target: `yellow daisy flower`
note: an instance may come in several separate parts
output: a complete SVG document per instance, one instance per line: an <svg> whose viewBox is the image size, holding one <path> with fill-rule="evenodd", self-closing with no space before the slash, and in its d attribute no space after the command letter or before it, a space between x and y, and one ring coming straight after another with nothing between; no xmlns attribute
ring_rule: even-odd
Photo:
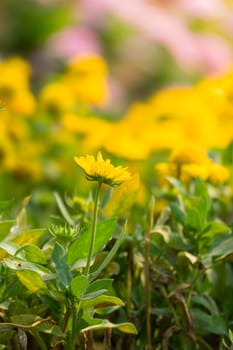
<svg viewBox="0 0 233 350"><path fill-rule="evenodd" d="M114 167L111 163L110 159L104 160L101 152L98 152L97 159L94 158L94 156L86 155L88 156L74 157L75 161L84 171L86 175L87 180L92 181L96 181L104 183L109 185L113 187L117 186L126 181L130 180L131 175L127 169L121 166Z"/></svg>

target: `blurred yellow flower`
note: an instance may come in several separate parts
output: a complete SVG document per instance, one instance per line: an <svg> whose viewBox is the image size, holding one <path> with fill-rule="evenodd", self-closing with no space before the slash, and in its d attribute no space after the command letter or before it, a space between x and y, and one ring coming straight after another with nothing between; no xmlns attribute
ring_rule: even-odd
<svg viewBox="0 0 233 350"><path fill-rule="evenodd" d="M155 165L155 167L157 174L158 182L160 186L167 184L166 179L167 176L175 177L185 183L189 183L193 179L200 177L204 180L207 180L214 183L222 183L226 181L229 177L229 173L227 169L223 166L215 163L211 160L203 149L199 147L192 144L189 144L174 150L171 154L170 158L168 163L159 163Z"/></svg>
<svg viewBox="0 0 233 350"><path fill-rule="evenodd" d="M129 214L129 211L135 203L138 195L141 189L141 185L140 178L138 174L134 174L129 181L123 183L121 187L117 188L112 194L110 198L105 207L105 213L109 216L119 216L123 217Z"/></svg>
<svg viewBox="0 0 233 350"><path fill-rule="evenodd" d="M131 175L127 169L121 166L114 167L111 163L110 159L104 160L101 153L102 152L98 152L97 159L94 158L94 156L86 155L88 156L75 157L75 161L84 171L86 175L87 180L92 181L96 181L104 183L109 185L113 187L117 186L126 181L130 180Z"/></svg>
<svg viewBox="0 0 233 350"><path fill-rule="evenodd" d="M179 147L173 150L170 157L170 162L178 165L187 164L193 164L191 163L198 164L206 164L210 162L210 160L204 150L196 145L192 144L186 144L181 147Z"/></svg>
<svg viewBox="0 0 233 350"><path fill-rule="evenodd" d="M72 107L73 107L75 102L75 98L73 93L68 85L61 81L57 81L48 84L44 86L40 93L40 102L43 109L52 114L58 114L67 112L72 111Z"/></svg>
<svg viewBox="0 0 233 350"><path fill-rule="evenodd" d="M3 99L7 99L13 95L13 94L22 90L28 90L29 86L30 67L26 61L20 58L16 57L14 58L10 58L0 62L0 94Z"/></svg>
<svg viewBox="0 0 233 350"><path fill-rule="evenodd" d="M125 158L132 159L146 159L150 155L151 149L151 130L153 130L151 124L146 115L143 115L141 105L140 106L138 104L132 106L125 117L121 120L112 124L112 127L109 131L109 133L105 139L104 148L109 152ZM154 139L155 132L153 136Z"/></svg>
<svg viewBox="0 0 233 350"><path fill-rule="evenodd" d="M82 78L87 76L92 75L106 76L108 71L107 66L105 62L102 57L94 54L90 54L92 55L87 55L79 56L72 58L69 63L68 66L69 71L74 73L78 75L78 76Z"/></svg>
<svg viewBox="0 0 233 350"><path fill-rule="evenodd" d="M167 143L167 148L173 149L175 145L181 145L185 142L193 142L208 148L215 141L217 134L217 118L216 113L212 110L204 97L195 88L189 87L177 87L168 89L162 90L154 95L149 101L151 108L154 112L151 114L155 122L159 129L159 141L162 137ZM172 136L172 143L170 140L170 136ZM169 132L169 136L167 136L167 132Z"/></svg>
<svg viewBox="0 0 233 350"><path fill-rule="evenodd" d="M34 97L30 91L24 91L22 90L16 94L12 97L7 105L7 108L11 113L24 116L30 115L35 111L36 105L36 101Z"/></svg>
<svg viewBox="0 0 233 350"><path fill-rule="evenodd" d="M205 165L207 164L198 164L192 163L194 164L184 164L181 169L181 173L180 177L182 181L186 182L190 182L193 178L195 178L199 177L204 180L208 180L207 179L209 175L209 168Z"/></svg>
<svg viewBox="0 0 233 350"><path fill-rule="evenodd" d="M229 174L230 176L228 169L223 166L219 164L214 163L210 165L209 170L209 180L214 183L219 184L226 182L229 178Z"/></svg>
<svg viewBox="0 0 233 350"><path fill-rule="evenodd" d="M37 159L30 157L24 157L20 154L17 154L17 152L15 152L11 154L5 159L4 165L4 169L10 173L14 177L19 180L27 180L32 179L36 181L40 180L42 176L42 172L41 165L38 161Z"/></svg>
<svg viewBox="0 0 233 350"><path fill-rule="evenodd" d="M217 137L214 138L212 143L209 147L225 147L232 140L233 136L233 130L232 126L233 122L233 103L232 99L233 91L233 73L232 68L224 74L214 77L208 77L200 81L195 87L196 91L201 95L217 118Z"/></svg>
<svg viewBox="0 0 233 350"><path fill-rule="evenodd" d="M168 183L166 179L168 177L166 176L177 177L178 173L177 170L177 166L174 164L162 162L163 163L159 163L155 164L155 169L159 186L167 185Z"/></svg>
<svg viewBox="0 0 233 350"><path fill-rule="evenodd" d="M64 80L73 92L78 100L88 104L92 104L97 106L101 106L107 103L109 98L109 91L107 81L107 66L104 60L100 56L94 55L87 55L72 59L69 64L67 73L64 76Z"/></svg>
<svg viewBox="0 0 233 350"><path fill-rule="evenodd" d="M161 198L160 199L156 199L154 209L154 215L156 216L160 215L164 208L168 207L169 205L169 204L168 200Z"/></svg>
<svg viewBox="0 0 233 350"><path fill-rule="evenodd" d="M99 117L93 117L95 116L87 117L83 116L73 113L67 113L62 116L61 121L63 127L68 131L73 133L77 136L81 138L83 142L83 146L86 152L90 152L94 151L103 147L107 138L109 138L110 133L114 124Z"/></svg>

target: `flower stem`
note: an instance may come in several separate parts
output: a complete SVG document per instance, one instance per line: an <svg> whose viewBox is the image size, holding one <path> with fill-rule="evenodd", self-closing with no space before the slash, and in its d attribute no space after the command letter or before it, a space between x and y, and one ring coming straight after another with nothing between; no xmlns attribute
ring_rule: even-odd
<svg viewBox="0 0 233 350"><path fill-rule="evenodd" d="M95 271L91 273L89 278L90 282L97 278L104 268L106 268L111 261L115 255L121 244L123 240L126 229L127 223L126 221L125 224L122 230L121 231L119 236L116 241L114 245L108 254L100 265Z"/></svg>
<svg viewBox="0 0 233 350"><path fill-rule="evenodd" d="M71 342L69 350L75 350L76 346L77 332L77 328L79 319L80 307L80 300L77 307L76 306L75 301L73 298L71 302L72 312L72 329L71 338Z"/></svg>
<svg viewBox="0 0 233 350"><path fill-rule="evenodd" d="M145 290L146 312L146 327L147 341L146 350L152 350L152 342L151 321L151 296L150 269L149 261L150 249L150 234L153 228L154 206L154 197L152 197L150 203L149 223L149 227L147 231L146 230L145 245Z"/></svg>
<svg viewBox="0 0 233 350"><path fill-rule="evenodd" d="M102 183L103 182L99 181L97 186L94 203L94 211L92 224L91 237L91 241L88 255L86 268L85 271L84 275L88 276L90 268L90 266L93 254L95 242L96 233L97 219L98 208L99 200L99 196Z"/></svg>

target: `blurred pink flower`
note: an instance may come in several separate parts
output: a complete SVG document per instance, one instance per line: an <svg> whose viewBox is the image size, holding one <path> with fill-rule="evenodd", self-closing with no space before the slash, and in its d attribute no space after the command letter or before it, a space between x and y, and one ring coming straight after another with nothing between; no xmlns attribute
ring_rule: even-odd
<svg viewBox="0 0 233 350"><path fill-rule="evenodd" d="M224 12L226 8L225 7L222 1L218 0L188 0L176 0L175 3L181 10L187 14L193 16L191 17L210 18L219 18Z"/></svg>
<svg viewBox="0 0 233 350"><path fill-rule="evenodd" d="M203 1L199 0L179 0L176 7L173 2L173 5L162 8L151 1L139 0L126 0L122 1L110 0L80 0L84 8L89 14L98 13L98 17L101 15L111 14L119 17L139 30L156 43L166 47L178 63L185 69L201 69L209 73L221 70L233 60L233 55L227 42L223 39L213 34L203 35L192 32L189 28L183 13L179 14L179 8L178 4L180 3L180 8L186 4L186 10L200 15L222 17L226 12L226 8L223 8L218 0L207 0Z"/></svg>
<svg viewBox="0 0 233 350"><path fill-rule="evenodd" d="M48 45L52 52L55 57L67 60L68 59L74 56L85 53L100 53L100 47L94 33L90 30L86 28L74 27L69 27L59 32L52 36L49 40Z"/></svg>
<svg viewBox="0 0 233 350"><path fill-rule="evenodd" d="M196 35L197 48L201 53L200 57L201 61L200 63L205 70L206 71L211 74L217 74L228 68L229 65L232 64L233 58L232 50L230 48L222 38L212 35L208 34Z"/></svg>

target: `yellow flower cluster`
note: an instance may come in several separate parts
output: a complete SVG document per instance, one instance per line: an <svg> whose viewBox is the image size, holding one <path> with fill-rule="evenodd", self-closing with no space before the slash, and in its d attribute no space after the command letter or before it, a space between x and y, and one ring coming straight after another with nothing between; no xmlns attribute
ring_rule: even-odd
<svg viewBox="0 0 233 350"><path fill-rule="evenodd" d="M96 55L74 59L69 63L65 72L57 79L43 86L37 97L33 95L30 88L31 67L24 59L16 57L0 61L0 130L1 134L0 155L0 168L18 179L28 179L39 180L47 177L56 179L69 169L68 163L72 157L79 142L79 136L85 132L85 143L88 137L99 133L92 133L91 130L97 130L102 120L93 116L90 120L83 115L78 118L77 110L81 108L88 114L91 107L104 105L108 99L107 74L107 66L102 58ZM96 142L91 137L91 143L95 148ZM70 154L70 158L66 157Z"/></svg>
<svg viewBox="0 0 233 350"><path fill-rule="evenodd" d="M33 113L35 109L35 99L31 92L29 88L30 68L28 64L24 60L20 58L12 58L4 61L0 62L0 95L1 99L7 107L7 110L17 115L29 115Z"/></svg>
<svg viewBox="0 0 233 350"><path fill-rule="evenodd" d="M1 134L0 155L0 165L1 169L16 176L21 176L37 180L49 178L55 180L73 169L70 161L74 154L91 154L100 149L113 156L132 163L136 173L141 165L140 171L147 171L147 167L141 164L162 150L169 151L179 149L189 141L202 149L223 148L233 139L233 73L229 72L219 77L204 79L193 87L176 87L159 91L144 102L137 102L130 106L126 114L114 121L100 116L109 98L109 91L107 81L108 70L105 61L97 55L88 55L72 59L62 73L43 86L36 97L32 94L30 86L31 69L28 63L20 58L10 58L0 61L0 101L3 106L0 111L0 130ZM157 164L157 170L162 179L162 174L181 177L180 168L182 168L182 181L199 176L214 182L223 182L228 176L225 169L213 162L199 151L193 149L190 153L184 153L181 165L175 150L168 164Z"/></svg>
<svg viewBox="0 0 233 350"><path fill-rule="evenodd" d="M43 109L52 114L59 115L66 113L70 113L76 110L78 104L82 103L95 106L103 106L108 100L107 71L107 66L101 57L92 55L93 56L85 56L73 59L69 63L65 72L61 75L57 81L49 83L41 90L40 97L40 102Z"/></svg>
<svg viewBox="0 0 233 350"><path fill-rule="evenodd" d="M218 184L224 183L229 177L229 173L228 169L221 165L213 162L208 156L206 152L201 148L195 145L191 144L187 144L182 147L175 149L171 154L169 162L165 163L159 163L155 165L155 167L160 185L166 184L166 177L169 176L177 178L186 183L191 181L192 179L200 177L204 180L207 180L213 183Z"/></svg>

